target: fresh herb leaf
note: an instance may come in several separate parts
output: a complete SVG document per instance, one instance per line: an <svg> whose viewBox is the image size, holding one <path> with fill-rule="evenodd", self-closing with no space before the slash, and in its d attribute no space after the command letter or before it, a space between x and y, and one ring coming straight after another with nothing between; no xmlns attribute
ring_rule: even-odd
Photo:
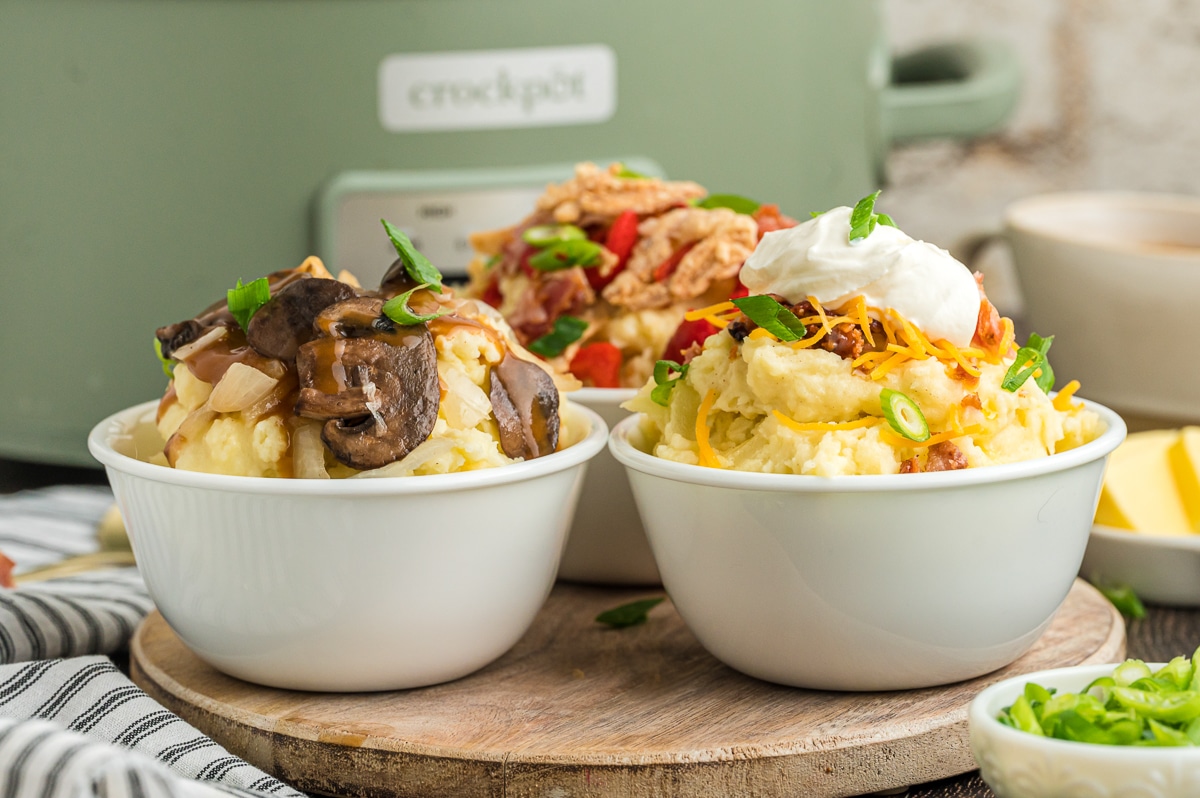
<svg viewBox="0 0 1200 798"><path fill-rule="evenodd" d="M239 279L235 288L227 290L227 305L230 312L243 330L247 330L251 318L270 298L270 287L266 278L259 278L245 285Z"/></svg>
<svg viewBox="0 0 1200 798"><path fill-rule="evenodd" d="M396 296L386 302L382 308L382 312L395 323L404 326L420 324L450 313L450 309L442 309L436 312L428 314L418 314L413 312L408 303L413 293L420 289L432 288L428 285L422 284L402 294Z"/></svg>
<svg viewBox="0 0 1200 798"><path fill-rule="evenodd" d="M807 332L805 327L792 311L767 295L752 295L731 300L736 307L758 326L765 329L781 341L786 342L802 340L806 336Z"/></svg>
<svg viewBox="0 0 1200 798"><path fill-rule="evenodd" d="M668 406L669 396L679 380L685 376L688 370L688 364L682 364L668 360L658 360L655 365L653 375L656 386L651 392L651 400L664 407ZM676 372L675 378L670 376L671 372Z"/></svg>
<svg viewBox="0 0 1200 798"><path fill-rule="evenodd" d="M540 225L527 228L522 234L522 238L526 243L539 248L544 248L551 245L573 240L582 240L587 238L587 233L576 225L562 224L554 225Z"/></svg>
<svg viewBox="0 0 1200 798"><path fill-rule="evenodd" d="M530 342L527 349L545 358L559 356L568 346L581 338L588 325L585 320L573 316L565 315L556 318L552 331Z"/></svg>
<svg viewBox="0 0 1200 798"><path fill-rule="evenodd" d="M598 265L601 261L602 248L600 244L587 240L568 240L550 245L529 258L529 265L540 271L554 271L575 266L588 267Z"/></svg>
<svg viewBox="0 0 1200 798"><path fill-rule="evenodd" d="M930 431L927 421L916 402L903 393L895 390L884 388L880 394L882 412L890 427L898 434L915 442L922 442L930 439Z"/></svg>
<svg viewBox="0 0 1200 798"><path fill-rule="evenodd" d="M623 179L650 179L649 176L635 171L628 168L622 164L620 170L616 173L616 177Z"/></svg>
<svg viewBox="0 0 1200 798"><path fill-rule="evenodd" d="M822 215L825 212L810 211L810 217L815 219L816 218Z"/></svg>
<svg viewBox="0 0 1200 798"><path fill-rule="evenodd" d="M418 284L423 284L436 293L442 293L443 279L439 270L419 251L415 247L406 234L385 220L381 221L399 256L409 277Z"/></svg>
<svg viewBox="0 0 1200 798"><path fill-rule="evenodd" d="M1122 615L1136 619L1144 618L1146 614L1145 607L1132 588L1126 585L1097 585L1097 589L1111 602Z"/></svg>
<svg viewBox="0 0 1200 798"><path fill-rule="evenodd" d="M606 624L614 628L623 628L644 623L647 619L649 610L661 603L665 597L655 597L631 602L601 613L594 620L599 623Z"/></svg>
<svg viewBox="0 0 1200 798"><path fill-rule="evenodd" d="M761 207L761 203L742 196L730 194L715 194L694 202L695 207L707 209L727 208L744 215L752 215Z"/></svg>
<svg viewBox="0 0 1200 798"><path fill-rule="evenodd" d="M879 223L888 226L897 227L891 217L885 214L878 214L874 212L874 205L882 190L878 190L858 202L851 213L849 240L852 244L869 236Z"/></svg>
<svg viewBox="0 0 1200 798"><path fill-rule="evenodd" d="M173 378L173 370L175 361L163 355L161 342L156 336L154 339L154 349L162 367L164 374L169 378Z"/></svg>
<svg viewBox="0 0 1200 798"><path fill-rule="evenodd" d="M1016 391L1036 372L1035 383L1045 392L1052 390L1055 380L1054 372L1046 358L1054 336L1042 337L1033 332L1026 346L1019 348L1014 361L1007 371L1002 381L1002 389L1012 392Z"/></svg>

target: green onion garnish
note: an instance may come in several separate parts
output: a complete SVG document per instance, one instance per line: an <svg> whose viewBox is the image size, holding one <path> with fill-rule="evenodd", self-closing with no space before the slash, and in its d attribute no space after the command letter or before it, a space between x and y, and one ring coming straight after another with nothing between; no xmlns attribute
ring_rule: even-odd
<svg viewBox="0 0 1200 798"><path fill-rule="evenodd" d="M801 340L806 336L807 332L805 327L790 309L785 307L771 297L764 295L752 295L731 300L733 304L752 321L769 332L781 341L787 342Z"/></svg>
<svg viewBox="0 0 1200 798"><path fill-rule="evenodd" d="M1026 345L1018 350L1015 360L1006 373L1002 381L1002 389L1012 392L1017 391L1029 377L1040 371L1035 378L1035 383L1046 393L1053 389L1055 376L1046 356L1055 336L1042 337L1033 332Z"/></svg>
<svg viewBox="0 0 1200 798"><path fill-rule="evenodd" d="M245 285L239 279L235 288L227 290L227 305L229 310L243 330L247 329L251 318L270 298L270 287L266 278L259 278Z"/></svg>
<svg viewBox="0 0 1200 798"><path fill-rule="evenodd" d="M727 208L744 215L752 215L761 207L761 203L742 196L730 194L715 194L693 202L695 207L707 209Z"/></svg>
<svg viewBox="0 0 1200 798"><path fill-rule="evenodd" d="M681 364L668 360L658 360L654 366L653 376L656 386L651 392L651 400L664 407L668 406L669 396L679 380L685 376L688 370L688 364ZM676 377L671 377L671 372L675 372Z"/></svg>
<svg viewBox="0 0 1200 798"><path fill-rule="evenodd" d="M419 251L415 247L406 234L385 220L381 221L399 256L409 277L415 282L426 286L436 293L442 293L442 276L439 270Z"/></svg>
<svg viewBox="0 0 1200 798"><path fill-rule="evenodd" d="M419 290L432 287L430 285L422 284L402 294L396 296L384 303L381 311L392 321L403 326L409 326L423 323L450 313L450 309L441 309L436 312L428 314L416 314L409 308L408 303L413 293Z"/></svg>
<svg viewBox="0 0 1200 798"><path fill-rule="evenodd" d="M649 610L664 601L664 597L655 597L631 602L601 613L594 618L596 622L606 624L614 628L623 628L644 623L647 619Z"/></svg>
<svg viewBox="0 0 1200 798"><path fill-rule="evenodd" d="M900 435L915 442L923 442L930 438L929 426L921 410L913 400L901 392L885 388L880 392L880 400L883 414L892 429Z"/></svg>
<svg viewBox="0 0 1200 798"><path fill-rule="evenodd" d="M559 355L572 343L580 339L589 324L584 320L573 316L565 315L557 318L551 331L531 342L527 348L531 351L543 357L554 357Z"/></svg>
<svg viewBox="0 0 1200 798"><path fill-rule="evenodd" d="M851 229L849 235L849 243L854 243L867 237L873 232L878 224L895 227L894 221L886 214L875 214L874 209L875 203L882 190L878 190L858 202L852 212L850 220Z"/></svg>
<svg viewBox="0 0 1200 798"><path fill-rule="evenodd" d="M553 271L577 266L588 267L598 265L601 260L602 246L589 240L568 240L550 245L529 258L529 265L540 271Z"/></svg>
<svg viewBox="0 0 1200 798"><path fill-rule="evenodd" d="M630 169L622 165L620 169L616 174L616 177L623 179L649 179L649 176Z"/></svg>
<svg viewBox="0 0 1200 798"><path fill-rule="evenodd" d="M573 240L583 240L587 238L585 231L575 225L562 224L558 225L541 225L528 228L522 233L522 238L526 243L539 248L544 248L551 245Z"/></svg>
<svg viewBox="0 0 1200 798"><path fill-rule="evenodd" d="M164 374L169 378L173 378L173 370L175 361L163 355L161 342L156 336L154 339L154 348L163 370Z"/></svg>
<svg viewBox="0 0 1200 798"><path fill-rule="evenodd" d="M1097 589L1111 602L1122 615L1136 619L1144 618L1146 614L1145 608L1141 601L1134 591L1128 585L1096 585Z"/></svg>
<svg viewBox="0 0 1200 798"><path fill-rule="evenodd" d="M1023 694L1009 707L1003 709L997 719L1000 723L1030 733L1079 742L1113 745L1192 747L1200 745L1200 691L1197 687L1197 664L1200 654L1198 649L1192 658L1176 657L1155 672L1141 660L1130 659L1115 668L1112 675L1097 678L1080 693L1056 693L1035 684L1027 684Z"/></svg>

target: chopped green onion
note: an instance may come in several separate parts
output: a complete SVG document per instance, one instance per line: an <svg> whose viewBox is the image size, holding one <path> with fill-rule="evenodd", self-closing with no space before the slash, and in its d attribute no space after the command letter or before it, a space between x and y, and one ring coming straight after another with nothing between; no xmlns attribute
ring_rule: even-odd
<svg viewBox="0 0 1200 798"><path fill-rule="evenodd" d="M906 438L915 442L923 442L930 438L929 426L921 410L913 400L901 392L885 388L880 393L881 406L884 417L895 432Z"/></svg>
<svg viewBox="0 0 1200 798"><path fill-rule="evenodd" d="M1115 668L1112 675L1098 678L1081 693L1053 694L1038 685L1027 684L1023 694L1009 707L1003 709L997 719L1003 724L1036 734L1074 741L1114 745L1155 746L1200 746L1200 692L1196 688L1199 648L1191 658L1177 656L1153 674L1148 664L1131 658Z"/></svg>
<svg viewBox="0 0 1200 798"><path fill-rule="evenodd" d="M585 320L573 316L565 315L556 318L552 331L530 342L527 349L545 358L559 356L568 346L581 338L588 325Z"/></svg>
<svg viewBox="0 0 1200 798"><path fill-rule="evenodd" d="M1014 361L1003 378L1001 387L1010 392L1015 392L1036 372L1035 383L1045 392L1052 390L1055 380L1054 373L1048 362L1047 354L1055 336L1043 337L1033 333L1025 346L1019 349Z"/></svg>
<svg viewBox="0 0 1200 798"><path fill-rule="evenodd" d="M426 284L422 284L402 294L396 296L386 302L382 308L382 312L395 323L404 326L420 324L451 313L450 309L441 309L436 312L428 314L416 314L409 308L408 303L413 293L419 290L433 287Z"/></svg>
<svg viewBox="0 0 1200 798"><path fill-rule="evenodd" d="M553 271L577 266L588 267L598 265L601 260L602 246L589 240L567 240L548 246L529 258L529 265L540 271Z"/></svg>
<svg viewBox="0 0 1200 798"><path fill-rule="evenodd" d="M259 278L245 285L239 279L235 288L227 290L227 305L230 312L241 327L246 330L252 317L270 298L270 288L267 278Z"/></svg>
<svg viewBox="0 0 1200 798"><path fill-rule="evenodd" d="M384 227L395 248L408 276L416 283L425 285L436 293L442 293L442 276L439 270L419 251L415 247L406 234L385 220L381 220Z"/></svg>
<svg viewBox="0 0 1200 798"><path fill-rule="evenodd" d="M173 378L174 360L163 355L161 341L155 336L154 343L154 348L163 370L164 374L169 378Z"/></svg>
<svg viewBox="0 0 1200 798"><path fill-rule="evenodd" d="M825 212L810 211L810 217L815 219L816 218L822 215Z"/></svg>
<svg viewBox="0 0 1200 798"><path fill-rule="evenodd" d="M761 207L761 203L742 196L730 194L716 194L692 202L695 207L706 209L727 208L744 215L752 215Z"/></svg>
<svg viewBox="0 0 1200 798"><path fill-rule="evenodd" d="M527 243L540 249L555 244L573 240L583 240L587 238L585 231L574 225L561 224L557 225L540 225L527 228L522 234L522 239Z"/></svg>
<svg viewBox="0 0 1200 798"><path fill-rule="evenodd" d="M807 333L806 329L793 312L769 296L763 295L752 295L731 300L734 305L752 321L769 332L782 342L797 341L803 339Z"/></svg>
<svg viewBox="0 0 1200 798"><path fill-rule="evenodd" d="M623 179L649 179L650 176L632 170L622 165L620 169L616 174L616 177Z"/></svg>
<svg viewBox="0 0 1200 798"><path fill-rule="evenodd" d="M1111 602L1122 615L1137 619L1145 617L1146 612L1144 606L1134 591L1127 585L1097 585L1097 589Z"/></svg>
<svg viewBox="0 0 1200 798"><path fill-rule="evenodd" d="M655 597L631 602L601 613L595 617L595 621L616 628L623 628L644 623L648 618L648 612L663 601L665 597Z"/></svg>
<svg viewBox="0 0 1200 798"><path fill-rule="evenodd" d="M852 212L850 220L851 229L849 235L849 242L854 243L867 237L873 232L878 224L883 224L887 226L897 227L891 217L885 214L875 214L874 209L875 203L882 190L878 190L858 202Z"/></svg>
<svg viewBox="0 0 1200 798"><path fill-rule="evenodd" d="M688 370L688 364L680 364L674 361L666 360L658 360L655 365L653 375L656 386L651 392L651 400L664 407L668 406L669 396L679 380L685 376ZM676 372L675 378L670 376L671 372Z"/></svg>

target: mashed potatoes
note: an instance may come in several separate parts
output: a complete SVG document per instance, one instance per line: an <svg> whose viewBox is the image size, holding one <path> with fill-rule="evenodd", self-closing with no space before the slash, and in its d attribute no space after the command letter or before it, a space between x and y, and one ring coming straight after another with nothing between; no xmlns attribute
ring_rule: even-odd
<svg viewBox="0 0 1200 798"><path fill-rule="evenodd" d="M984 364L977 387L947 376L944 364L935 359L909 361L875 382L837 354L819 349L795 349L769 338L747 339L739 346L727 332L711 337L700 355L692 360L687 373L673 390L667 407L650 400L651 383L626 407L645 414L645 425L656 456L691 464L700 464L696 417L703 397L712 391L715 398L707 418L708 442L721 467L749 471L827 476L898 473L901 464L921 451L910 442L898 446L887 438L890 429L881 412L880 395L882 388L897 389L919 404L932 431L950 429L956 422L971 433L951 438L974 467L1032 459L1076 447L1101 433L1100 419L1077 403L1064 411L1056 409L1051 399L1030 379L1014 393L999 388L1007 365ZM773 410L800 424L829 423L830 429L796 430L778 417ZM867 425L842 429L833 425L871 419Z"/></svg>

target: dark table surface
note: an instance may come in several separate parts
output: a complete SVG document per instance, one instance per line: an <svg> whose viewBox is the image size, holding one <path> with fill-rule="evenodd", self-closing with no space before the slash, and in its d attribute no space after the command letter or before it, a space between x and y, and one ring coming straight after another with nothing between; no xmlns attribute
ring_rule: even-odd
<svg viewBox="0 0 1200 798"><path fill-rule="evenodd" d="M1190 655L1200 644L1200 610L1179 609L1147 605L1147 618L1127 621L1127 655L1147 661L1166 661L1178 655ZM59 484L106 484L104 472L99 469L64 467L0 459L0 493ZM995 795L980 778L976 771L965 775L911 788L906 794L912 798L991 798Z"/></svg>

